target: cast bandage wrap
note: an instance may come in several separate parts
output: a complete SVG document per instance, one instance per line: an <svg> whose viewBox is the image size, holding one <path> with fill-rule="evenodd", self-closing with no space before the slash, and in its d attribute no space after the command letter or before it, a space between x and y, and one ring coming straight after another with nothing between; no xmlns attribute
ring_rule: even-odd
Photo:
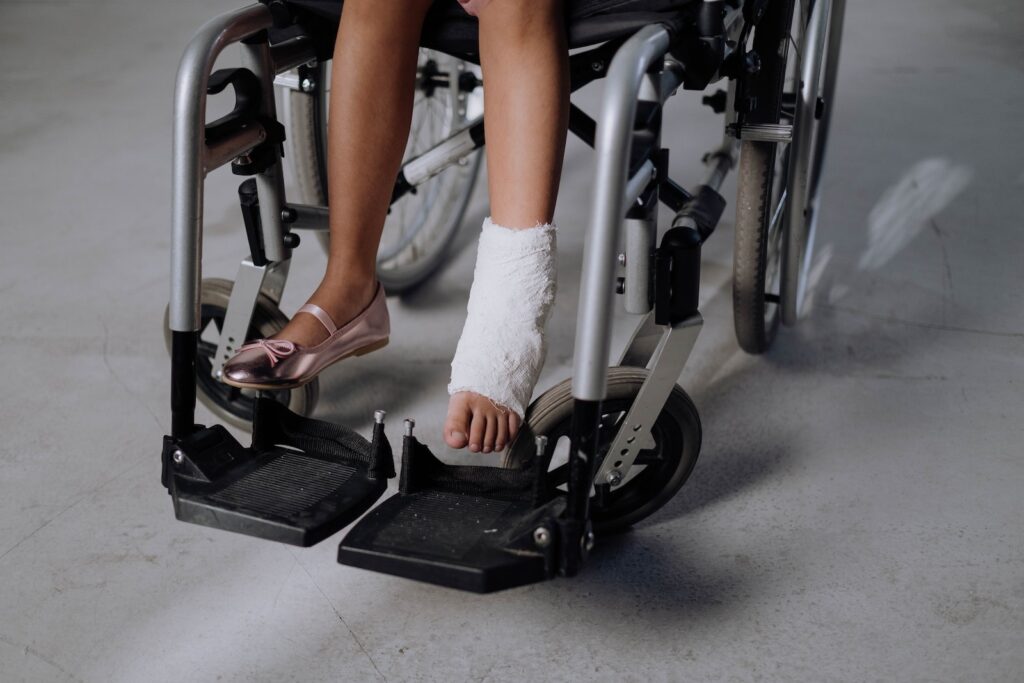
<svg viewBox="0 0 1024 683"><path fill-rule="evenodd" d="M498 405L512 410L523 418L545 359L546 347L544 331L556 293L556 228L551 223L524 229L511 229L496 224L486 218L481 232L473 281L468 301L466 322L451 365L452 369L448 392L470 391L486 396Z"/></svg>

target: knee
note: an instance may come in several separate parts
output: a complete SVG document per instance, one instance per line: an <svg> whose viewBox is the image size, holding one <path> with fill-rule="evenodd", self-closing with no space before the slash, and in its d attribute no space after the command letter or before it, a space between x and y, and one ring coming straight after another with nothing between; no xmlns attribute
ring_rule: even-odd
<svg viewBox="0 0 1024 683"><path fill-rule="evenodd" d="M400 2L382 2L378 0L345 0L342 9L343 15L350 18L354 18L361 24L368 22L390 23L397 19L407 19L412 16L424 16L435 0L404 0Z"/></svg>
<svg viewBox="0 0 1024 683"><path fill-rule="evenodd" d="M504 31L529 30L539 25L550 26L561 21L563 10L563 0L486 0L477 13L482 30L494 27Z"/></svg>

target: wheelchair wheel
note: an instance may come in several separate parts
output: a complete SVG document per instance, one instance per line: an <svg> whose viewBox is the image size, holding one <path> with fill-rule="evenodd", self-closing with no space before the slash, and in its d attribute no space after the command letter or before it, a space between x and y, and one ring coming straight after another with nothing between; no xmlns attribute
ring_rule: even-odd
<svg viewBox="0 0 1024 683"><path fill-rule="evenodd" d="M212 367L233 285L232 281L211 277L201 282L200 333L197 363L197 399L220 419L240 429L251 430L255 400L260 392L240 389L220 382L212 376ZM258 299L247 338L268 337L280 330L289 320L269 298L261 294ZM261 393L287 406L291 411L301 415L311 414L318 400L318 379L295 389ZM165 312L164 329L168 353L172 350L168 308Z"/></svg>
<svg viewBox="0 0 1024 683"><path fill-rule="evenodd" d="M475 153L425 182L393 204L386 219L377 258L377 276L390 294L400 294L424 282L444 263L446 253L458 233L479 169L481 154ZM465 92L460 75L474 67L466 62L433 50L420 49L417 86L409 138L404 159L410 159L423 153L462 128L471 117L482 111L479 91ZM320 84L310 93L296 91L290 92L289 111L293 129L288 137L301 201L324 206L328 204L325 154L328 89L329 80L326 67L320 67ZM317 234L325 250L329 242L329 233Z"/></svg>
<svg viewBox="0 0 1024 683"><path fill-rule="evenodd" d="M779 304L780 300L783 236L788 198L786 187L791 144L751 140L741 140L738 171L733 277L733 307L735 331L740 346L749 353L758 354L767 350L774 341L781 317ZM791 107L798 59L791 48L799 37L801 22L799 14L794 16L794 0L770 3L765 15L754 30L753 49L763 58L760 70L748 78L745 89L755 105L745 118L750 124L774 124L792 120Z"/></svg>
<svg viewBox="0 0 1024 683"><path fill-rule="evenodd" d="M655 447L640 452L633 466L625 475L621 483L613 487L599 487L592 493L591 504L592 521L596 531L606 533L624 530L658 510L674 496L690 476L699 453L701 442L701 426L697 411L687 394L676 385L651 429ZM515 441L504 455L503 466L520 468L535 456L533 441L536 435L546 435L554 454L549 472L553 487L563 491L567 488L569 438L573 406L571 379L562 382L540 396L528 409L525 423ZM598 463L604 456L648 374L646 369L627 367L613 367L608 369L607 396L602 405Z"/></svg>
<svg viewBox="0 0 1024 683"><path fill-rule="evenodd" d="M781 299L781 316L784 324L793 326L801 315L814 246L821 177L831 117L834 107L837 72L846 0L813 0L809 9L806 30L801 44L800 87L794 94L793 138L790 144L790 162L786 186L789 199L785 220L787 224L783 233Z"/></svg>

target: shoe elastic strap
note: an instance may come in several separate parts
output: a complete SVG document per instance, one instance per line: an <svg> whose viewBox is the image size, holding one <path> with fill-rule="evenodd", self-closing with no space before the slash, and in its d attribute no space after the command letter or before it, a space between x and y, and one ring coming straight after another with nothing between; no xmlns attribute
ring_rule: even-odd
<svg viewBox="0 0 1024 683"><path fill-rule="evenodd" d="M329 335L333 334L338 328L327 312L315 304L307 303L298 309L298 313L308 313L316 317L327 330Z"/></svg>

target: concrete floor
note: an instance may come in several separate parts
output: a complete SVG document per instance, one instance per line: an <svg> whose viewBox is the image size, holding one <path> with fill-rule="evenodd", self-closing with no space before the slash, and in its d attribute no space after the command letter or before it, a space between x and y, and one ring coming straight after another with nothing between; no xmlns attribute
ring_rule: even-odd
<svg viewBox="0 0 1024 683"><path fill-rule="evenodd" d="M1024 463L1024 310L1022 306L1024 83L1024 8L1009 0L860 0L850 3L811 314L764 358L743 355L731 334L731 211L705 252L703 310L708 322L682 380L704 418L704 451L690 482L672 502L629 534L603 543L582 576L487 596L470 595L337 566L335 538L305 551L176 522L158 477L159 438L169 429L168 368L160 324L167 295L170 102L177 57L200 22L239 3L228 0L140 3L123 0L4 0L0 2L0 152L2 367L9 386L0 404L0 681L153 681L572 680L1010 681L1024 678ZM461 250L438 280L409 300L390 302L396 333L388 349L325 372L318 415L367 430L373 407L416 418L422 438L439 444L448 365L461 324L475 253L473 228L487 211L482 190L471 205ZM569 149L559 210L561 277L550 358L540 389L568 376L592 156L575 143ZM205 275L230 277L244 248L230 175L220 171L208 185ZM700 155L719 135L716 120L687 93L672 103L669 131L676 175L688 184L697 177ZM312 290L323 256L312 247L299 250L284 309L293 311ZM627 338L629 320L618 320L615 349Z"/></svg>

